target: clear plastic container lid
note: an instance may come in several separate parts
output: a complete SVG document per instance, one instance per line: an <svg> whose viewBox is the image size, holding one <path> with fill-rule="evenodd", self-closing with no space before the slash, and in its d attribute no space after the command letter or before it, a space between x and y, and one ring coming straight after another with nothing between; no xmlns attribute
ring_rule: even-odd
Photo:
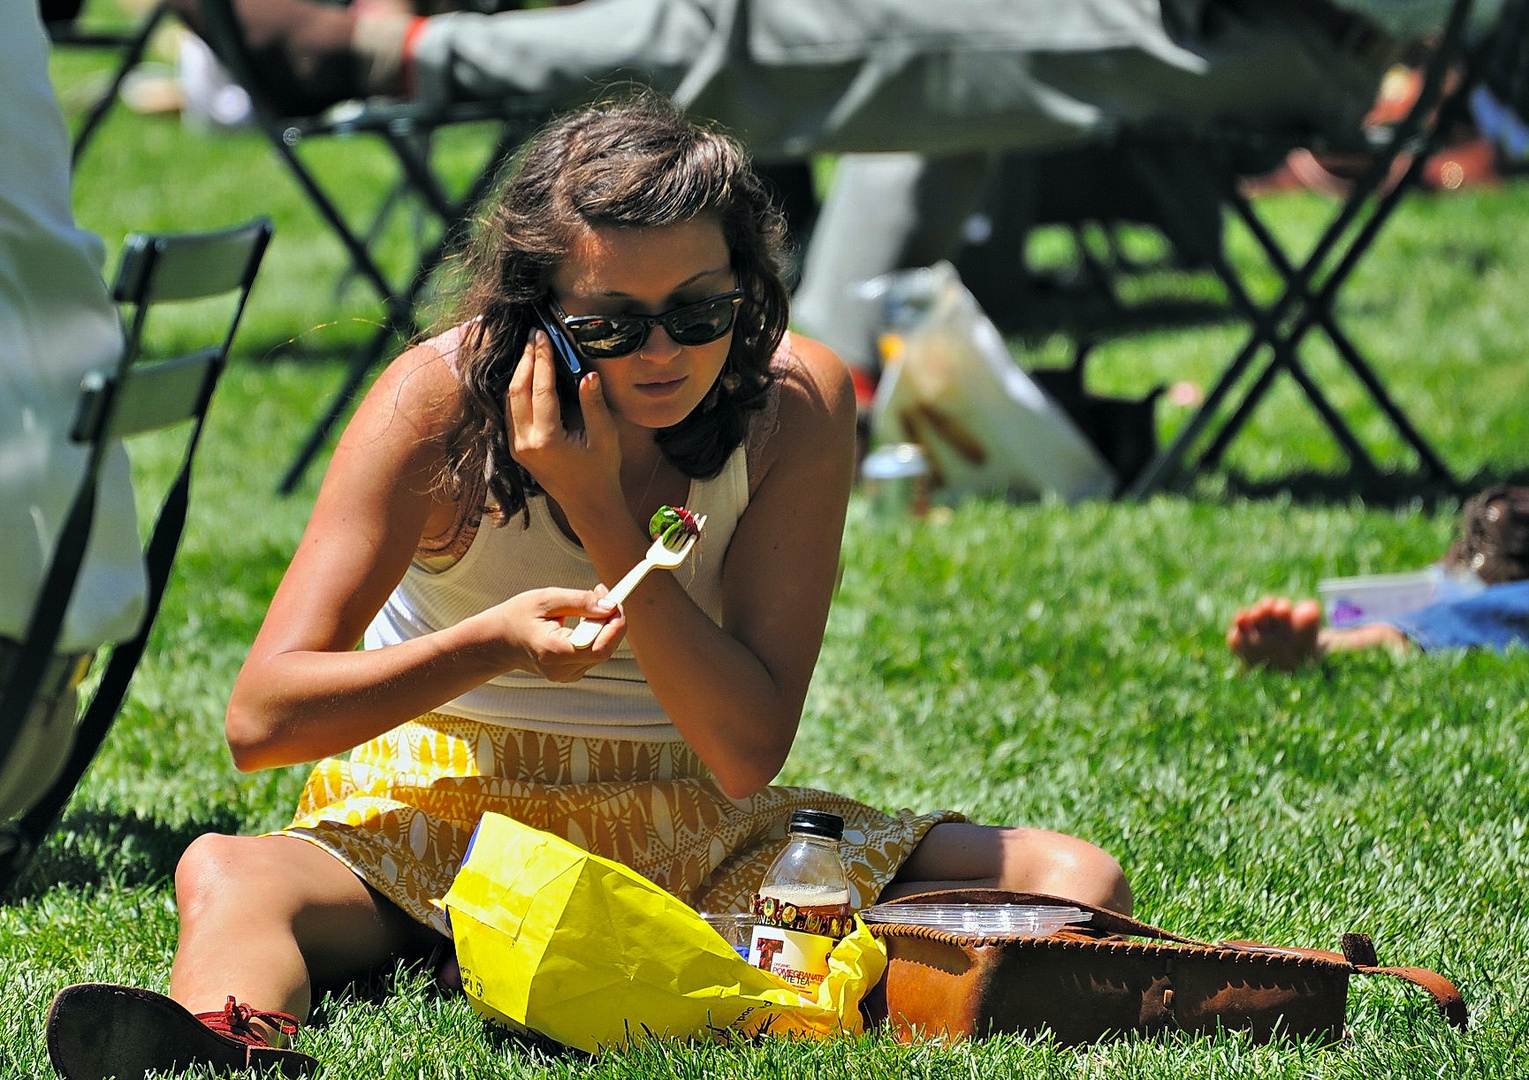
<svg viewBox="0 0 1529 1080"><path fill-rule="evenodd" d="M1007 904L936 904L892 903L876 905L862 910L859 914L866 923L875 923L924 926L943 931L988 936L1027 937L1048 935L1068 925L1091 921L1092 913L1072 906Z"/></svg>

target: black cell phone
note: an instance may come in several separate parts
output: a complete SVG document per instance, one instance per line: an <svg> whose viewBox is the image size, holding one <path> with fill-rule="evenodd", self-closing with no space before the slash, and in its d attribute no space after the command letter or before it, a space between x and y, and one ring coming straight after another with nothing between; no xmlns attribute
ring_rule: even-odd
<svg viewBox="0 0 1529 1080"><path fill-rule="evenodd" d="M584 372L584 367L565 328L552 312L546 301L542 299L532 307L550 341L555 358L556 385L564 427L571 430L580 426L581 420L578 392L578 384Z"/></svg>

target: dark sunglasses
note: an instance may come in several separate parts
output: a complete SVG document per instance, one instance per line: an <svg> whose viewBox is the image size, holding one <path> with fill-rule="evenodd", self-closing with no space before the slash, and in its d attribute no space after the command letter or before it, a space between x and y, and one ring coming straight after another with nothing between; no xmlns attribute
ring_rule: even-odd
<svg viewBox="0 0 1529 1080"><path fill-rule="evenodd" d="M627 314L604 316L568 316L549 294L548 301L554 313L582 354L592 360L609 359L628 355L642 348L654 327L661 324L673 342L683 346L699 346L718 340L730 331L735 320L736 311L744 295L743 289L734 289L657 315Z"/></svg>

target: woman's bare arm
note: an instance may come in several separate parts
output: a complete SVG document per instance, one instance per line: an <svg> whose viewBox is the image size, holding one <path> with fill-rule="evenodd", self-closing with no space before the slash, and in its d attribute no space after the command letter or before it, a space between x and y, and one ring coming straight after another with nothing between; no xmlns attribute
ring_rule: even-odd
<svg viewBox="0 0 1529 1080"><path fill-rule="evenodd" d="M566 614L599 615L592 594L570 590L539 590L515 597L446 629L379 650L355 651L363 631L405 572L424 535L436 535L452 521L457 508L443 500L436 482L445 434L455 417L455 378L433 349L417 347L393 362L371 389L338 443L303 539L282 581L234 687L224 725L237 766L245 770L296 763L343 751L436 707L492 677L512 669L535 670L554 680L571 680L610 655L623 627L617 621L586 654L572 649L560 622Z"/></svg>
<svg viewBox="0 0 1529 1080"><path fill-rule="evenodd" d="M723 570L724 623L720 628L696 606L669 575L654 575L626 601L627 636L649 683L670 719L732 797L742 797L769 783L779 771L792 744L820 648L837 572L844 520L854 469L854 397L847 370L830 351L815 342L794 336L796 361L781 385L780 427L766 451L764 471L731 540ZM622 571L632 560L633 537L578 520L574 511L569 515L602 575Z"/></svg>

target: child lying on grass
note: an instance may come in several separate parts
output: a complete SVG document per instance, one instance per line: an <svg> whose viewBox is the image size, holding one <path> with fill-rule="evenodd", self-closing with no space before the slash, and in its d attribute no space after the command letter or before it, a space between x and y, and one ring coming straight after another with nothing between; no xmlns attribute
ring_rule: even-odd
<svg viewBox="0 0 1529 1080"><path fill-rule="evenodd" d="M1529 558L1529 487L1495 486L1475 495L1463 509L1460 534L1441 561L1446 569L1471 571L1489 587L1470 597L1440 602L1390 619L1341 628L1323 626L1321 603L1310 599L1294 603L1285 598L1267 597L1237 612L1226 636L1231 650L1250 666L1265 666L1288 671L1332 653L1384 647L1400 653L1456 648L1489 648L1501 650L1513 643L1529 644Z"/></svg>

